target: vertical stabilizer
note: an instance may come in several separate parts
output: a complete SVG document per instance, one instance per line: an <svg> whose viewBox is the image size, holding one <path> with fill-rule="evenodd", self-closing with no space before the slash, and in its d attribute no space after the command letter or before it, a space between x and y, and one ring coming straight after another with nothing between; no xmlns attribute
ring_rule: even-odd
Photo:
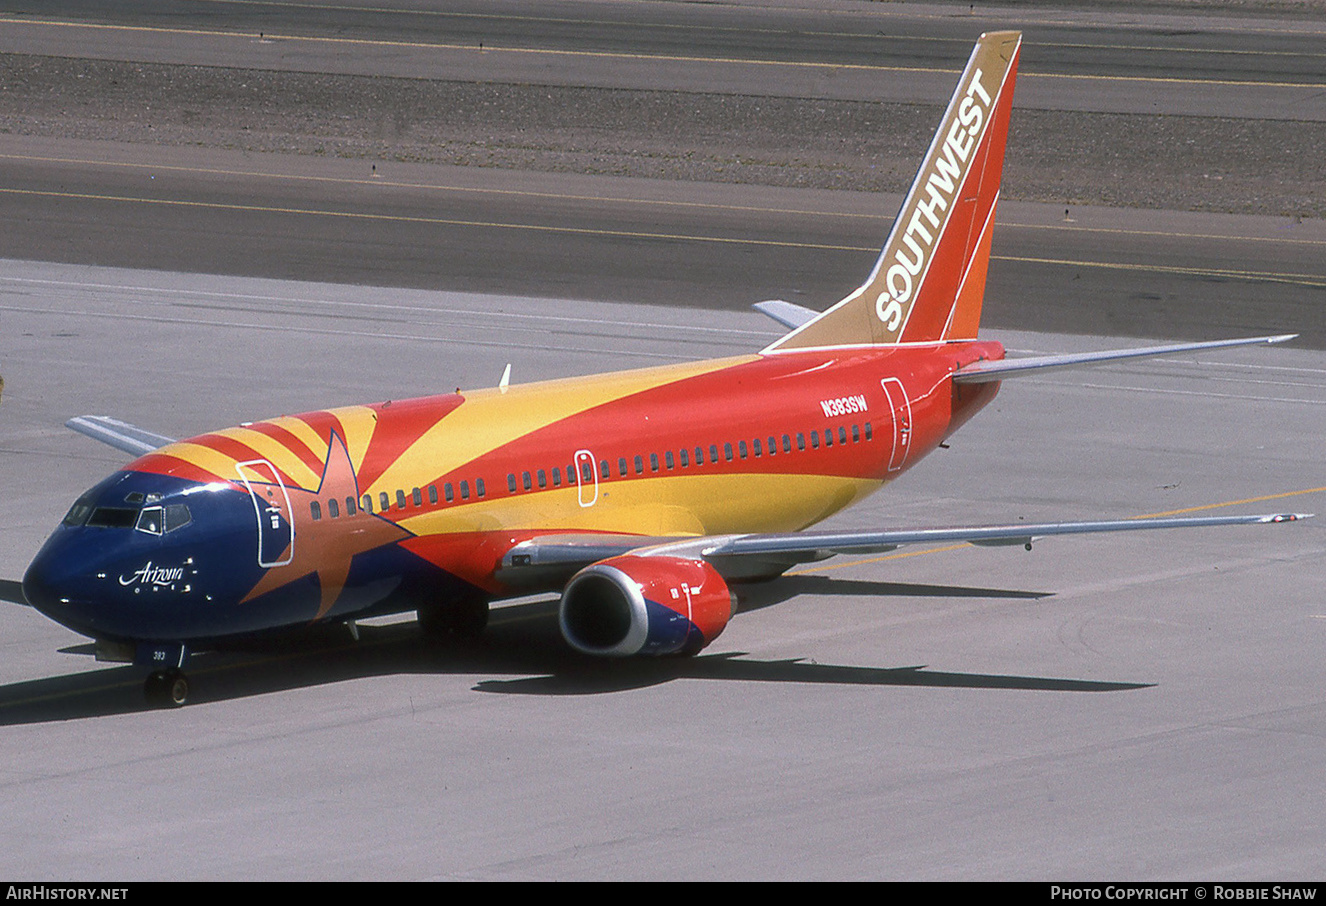
<svg viewBox="0 0 1326 906"><path fill-rule="evenodd" d="M767 350L846 345L882 344L975 338L978 330L1021 39L1020 32L986 33L979 39L876 264L866 283L829 310L772 344Z"/></svg>

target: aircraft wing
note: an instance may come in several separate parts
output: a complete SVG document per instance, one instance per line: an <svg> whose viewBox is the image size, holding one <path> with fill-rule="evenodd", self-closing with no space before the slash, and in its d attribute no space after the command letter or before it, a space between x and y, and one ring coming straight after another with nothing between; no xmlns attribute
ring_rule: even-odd
<svg viewBox="0 0 1326 906"><path fill-rule="evenodd" d="M66 423L66 427L135 456L142 456L175 441L171 438L156 434L128 423L106 416L85 415L69 419Z"/></svg>
<svg viewBox="0 0 1326 906"><path fill-rule="evenodd" d="M1159 517L1136 519L958 527L913 528L860 532L802 532L659 538L610 534L561 535L532 539L513 546L503 558L497 577L511 585L541 585L551 581L564 581L580 569L610 557L625 555L677 557L709 561L726 580L769 578L798 563L816 561L840 554L887 553L905 545L965 543L981 546L1030 546L1035 539L1057 535L1279 523L1311 518L1312 514L1270 514L1188 517Z"/></svg>

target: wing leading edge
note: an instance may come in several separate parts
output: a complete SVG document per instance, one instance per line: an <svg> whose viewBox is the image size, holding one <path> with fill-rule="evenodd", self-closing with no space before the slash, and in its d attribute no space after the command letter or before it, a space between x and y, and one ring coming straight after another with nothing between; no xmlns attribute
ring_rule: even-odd
<svg viewBox="0 0 1326 906"><path fill-rule="evenodd" d="M706 560L727 580L769 578L798 563L815 561L841 554L886 553L911 544L964 543L980 546L1030 546L1036 539L1059 535L1243 525L1273 524L1311 518L1313 514L1282 513L1230 516L1173 517L1004 525L894 529L869 532L804 532L661 538L624 535L558 535L528 540L512 547L503 558L496 576L510 585L532 585L561 580L598 561L621 555L679 557Z"/></svg>

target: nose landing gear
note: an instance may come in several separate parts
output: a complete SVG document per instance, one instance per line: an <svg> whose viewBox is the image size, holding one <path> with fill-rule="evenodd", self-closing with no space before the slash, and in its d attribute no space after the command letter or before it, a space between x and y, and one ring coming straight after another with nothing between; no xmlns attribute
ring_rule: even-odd
<svg viewBox="0 0 1326 906"><path fill-rule="evenodd" d="M152 672L147 678L144 685L144 692L147 702L154 707L181 707L187 702L189 693L189 683L184 673L178 669L172 668L167 670Z"/></svg>

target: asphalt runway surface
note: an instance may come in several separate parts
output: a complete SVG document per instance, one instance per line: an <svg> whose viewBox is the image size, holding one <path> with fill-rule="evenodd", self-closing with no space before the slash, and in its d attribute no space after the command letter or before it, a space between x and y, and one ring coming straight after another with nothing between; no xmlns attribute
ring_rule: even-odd
<svg viewBox="0 0 1326 906"><path fill-rule="evenodd" d="M177 712L146 709L136 670L93 662L84 640L17 604L0 607L0 713L5 837L0 872L29 878L590 879L739 878L1312 879L1320 872L1326 627L1321 601L1325 523L1320 519L1287 525L1042 541L1033 549L906 549L889 556L838 559L741 591L742 613L697 659L608 664L573 655L558 637L552 596L501 607L480 644L438 648L422 644L410 619L364 627L358 644L341 634L193 662L194 702ZM0 578L13 581L80 491L124 463L119 453L60 427L68 415L103 411L176 437L267 415L495 382L508 361L515 381L752 350L776 334L761 315L230 278L5 261L0 281L6 342L0 436L5 464ZM1132 516L1159 512L1314 511L1324 502L1319 442L1326 424L1326 356L1278 346L1009 382L987 410L896 484L831 522L842 528ZM1041 334L1001 334L1019 352L1108 347L1126 341Z"/></svg>
<svg viewBox="0 0 1326 906"><path fill-rule="evenodd" d="M1042 541L1032 551L962 547L833 560L742 592L742 613L700 658L656 663L589 663L560 642L551 596L505 606L476 646L426 647L408 618L365 627L357 644L342 634L194 662L194 702L178 712L146 710L135 671L94 662L84 641L22 606L0 604L0 776L5 802L0 872L40 879L1317 879L1323 845L1323 517L1290 525ZM499 85L643 91L728 109L718 92L841 103L880 96L934 119L976 32L1023 25L1028 35L1016 108L1070 126L1099 194L1079 204L1007 196L1000 208L984 320L1014 352L1115 348L1138 340L1302 332L1297 343L1007 382L994 404L897 484L826 525L844 528L1122 517L1167 512L1321 511L1326 487L1320 448L1326 414L1326 230L1312 210L1314 125L1325 120L1320 12L1272 3L1229 11L1149 2L1104 10L1035 5L971 16L967 5L574 3L449 5L439 13L359 4L194 3L65 5L0 15L0 54L173 67L208 66L275 78L377 76ZM70 103L57 96L8 120L0 137L0 479L0 592L9 591L76 495L124 463L120 454L60 427L73 414L106 413L175 437L281 413L494 384L511 362L514 382L751 351L778 332L747 304L772 297L824 308L867 274L899 201L897 194L772 185L751 161L733 178L612 171L631 151L618 134L568 157L580 134L481 167L365 152L377 121L349 110L346 140L274 130L252 143L162 117L155 137ZM1144 139L1151 114L1184 142L1227 136L1231 147L1209 172ZM1179 204L1164 186L1182 179L1185 193L1221 183L1228 210ZM1284 145L1289 164L1233 146L1262 132Z"/></svg>

